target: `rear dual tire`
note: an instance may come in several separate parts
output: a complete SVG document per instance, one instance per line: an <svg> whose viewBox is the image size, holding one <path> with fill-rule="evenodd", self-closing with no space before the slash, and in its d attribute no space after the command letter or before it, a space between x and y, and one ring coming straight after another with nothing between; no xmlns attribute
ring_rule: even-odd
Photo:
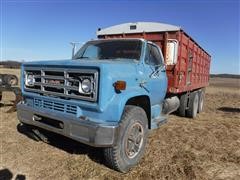
<svg viewBox="0 0 240 180"><path fill-rule="evenodd" d="M198 113L201 113L203 110L205 96L205 92L204 89L202 89L198 92L199 96L199 102L198 109Z"/></svg>
<svg viewBox="0 0 240 180"><path fill-rule="evenodd" d="M199 101L199 97L198 92L193 92L190 94L189 101L189 107L186 111L186 113L187 117L194 118L197 116Z"/></svg>
<svg viewBox="0 0 240 180"><path fill-rule="evenodd" d="M183 117L187 117L194 118L198 115L196 114L199 113L203 111L204 100L204 96L205 94L203 89L200 89L202 90L192 92L189 94L189 98L187 93L185 94L183 94L179 97L180 101L180 106L178 110L178 112L179 116Z"/></svg>
<svg viewBox="0 0 240 180"><path fill-rule="evenodd" d="M179 99L180 99L180 105L178 111L179 116L184 117L186 116L187 103L188 99L188 95L186 94L182 94Z"/></svg>

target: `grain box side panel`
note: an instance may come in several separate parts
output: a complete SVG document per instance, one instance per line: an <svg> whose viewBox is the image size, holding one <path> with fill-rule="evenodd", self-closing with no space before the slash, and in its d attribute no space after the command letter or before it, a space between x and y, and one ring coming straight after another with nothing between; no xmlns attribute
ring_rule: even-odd
<svg viewBox="0 0 240 180"><path fill-rule="evenodd" d="M185 33L182 30L179 40L179 49L178 60L175 69L176 76L174 76L174 85L173 87L169 87L168 92L171 93L180 93L197 89L207 86L209 81L210 57L194 40Z"/></svg>

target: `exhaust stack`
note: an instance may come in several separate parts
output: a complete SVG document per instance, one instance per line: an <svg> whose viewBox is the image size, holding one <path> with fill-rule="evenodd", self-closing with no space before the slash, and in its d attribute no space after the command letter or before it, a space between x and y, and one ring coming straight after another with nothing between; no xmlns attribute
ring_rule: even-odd
<svg viewBox="0 0 240 180"><path fill-rule="evenodd" d="M166 98L163 104L163 108L162 113L165 114L169 114L175 111L179 108L180 104L180 101L178 97L176 96L172 96L174 97Z"/></svg>

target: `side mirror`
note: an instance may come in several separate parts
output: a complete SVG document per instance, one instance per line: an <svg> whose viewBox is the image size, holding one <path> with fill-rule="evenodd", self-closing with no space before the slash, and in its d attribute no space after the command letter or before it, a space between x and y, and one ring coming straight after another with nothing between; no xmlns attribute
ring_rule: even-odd
<svg viewBox="0 0 240 180"><path fill-rule="evenodd" d="M166 60L166 64L169 65L175 65L177 63L178 51L178 41L174 39L168 39L167 45Z"/></svg>

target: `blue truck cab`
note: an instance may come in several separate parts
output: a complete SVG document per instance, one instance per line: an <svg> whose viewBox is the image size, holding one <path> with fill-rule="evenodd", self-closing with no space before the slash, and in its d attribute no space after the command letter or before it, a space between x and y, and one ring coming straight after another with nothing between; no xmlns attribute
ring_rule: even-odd
<svg viewBox="0 0 240 180"><path fill-rule="evenodd" d="M107 164L114 169L122 172L126 172L132 167L137 164L143 155L147 139L148 131L157 127L166 120L166 115L178 108L179 104L178 100L173 97L166 97L167 85L167 79L163 56L159 47L152 42L141 39L107 39L103 40L96 40L90 41L85 44L74 54L73 58L69 60L49 61L30 62L22 64L21 79L21 85L23 100L17 105L17 112L18 118L22 124L36 128L43 129L66 136L82 143L97 147L103 147Z"/></svg>

